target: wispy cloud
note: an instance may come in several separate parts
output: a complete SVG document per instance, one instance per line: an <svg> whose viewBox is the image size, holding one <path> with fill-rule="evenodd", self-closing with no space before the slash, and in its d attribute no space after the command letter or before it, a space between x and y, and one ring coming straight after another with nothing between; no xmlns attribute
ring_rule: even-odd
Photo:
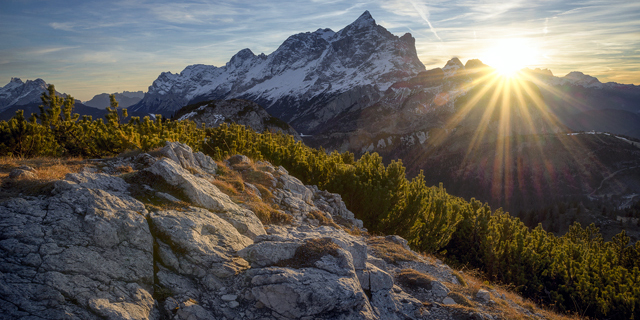
<svg viewBox="0 0 640 320"><path fill-rule="evenodd" d="M442 40L438 35L435 29L429 20L429 12L428 8L425 4L421 3L416 2L418 1L413 0L409 0L409 1L416 11L420 16L428 25L432 33L440 40Z"/></svg>
<svg viewBox="0 0 640 320"><path fill-rule="evenodd" d="M70 31L74 31L73 24L69 22L65 22L61 23L57 22L53 22L49 24L53 29L59 30Z"/></svg>
<svg viewBox="0 0 640 320"><path fill-rule="evenodd" d="M557 74L578 70L615 81L640 83L640 2L624 0L583 0L572 2L560 0L531 1L527 0L345 0L286 0L250 1L194 0L175 1L123 0L106 2L95 0L72 2L33 0L7 2L0 13L0 55L1 59L0 82L13 76L28 78L43 77L47 82L63 83L70 88L74 82L82 91L66 89L79 98L89 99L94 94L119 86L129 90L145 89L161 71L179 72L188 64L201 63L223 66L232 55L244 48L249 48L255 53L271 53L290 35L326 27L337 31L353 21L365 10L369 10L378 23L398 35L410 31L416 39L418 55L427 67L442 67L453 55L465 59L477 58L500 38L524 38L540 52L539 67L548 67Z"/></svg>

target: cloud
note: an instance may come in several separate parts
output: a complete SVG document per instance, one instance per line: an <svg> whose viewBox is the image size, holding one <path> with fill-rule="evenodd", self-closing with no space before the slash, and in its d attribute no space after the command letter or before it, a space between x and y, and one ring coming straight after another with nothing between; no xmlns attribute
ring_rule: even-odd
<svg viewBox="0 0 640 320"><path fill-rule="evenodd" d="M57 30L70 31L74 31L74 26L72 23L68 22L61 23L57 22L53 22L49 24L53 29Z"/></svg>
<svg viewBox="0 0 640 320"><path fill-rule="evenodd" d="M418 3L414 0L409 0L409 1L414 8L418 13L423 20L427 23L432 33L440 40L442 40L438 35L435 29L432 25L428 18L429 18L429 12L428 8L425 4L421 3Z"/></svg>
<svg viewBox="0 0 640 320"><path fill-rule="evenodd" d="M428 6L422 2L417 0L398 0L394 1L383 2L381 6L382 8L391 12L397 15L411 17L415 18L419 18L426 22L430 30L435 36L438 40L442 40L433 26L429 20L430 16L430 11Z"/></svg>

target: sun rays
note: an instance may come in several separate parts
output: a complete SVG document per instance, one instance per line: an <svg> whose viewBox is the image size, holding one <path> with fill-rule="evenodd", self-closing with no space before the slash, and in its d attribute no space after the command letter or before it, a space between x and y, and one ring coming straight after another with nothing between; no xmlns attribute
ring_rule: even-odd
<svg viewBox="0 0 640 320"><path fill-rule="evenodd" d="M464 84L466 93L458 97L455 112L446 124L447 132L461 128L469 136L465 140L466 151L459 167L464 174L480 174L490 179L489 193L493 199L502 198L506 205L518 188L527 188L539 191L542 197L542 190L553 184L562 170L554 160L554 154L548 154L549 149L545 144L552 140L565 150L580 147L580 141L564 135L567 129L545 102L542 91L559 94L533 74L520 71L506 75L504 71L487 66L468 70L459 75L473 80ZM570 153L566 161L578 163L582 161ZM531 176L533 170L541 174Z"/></svg>

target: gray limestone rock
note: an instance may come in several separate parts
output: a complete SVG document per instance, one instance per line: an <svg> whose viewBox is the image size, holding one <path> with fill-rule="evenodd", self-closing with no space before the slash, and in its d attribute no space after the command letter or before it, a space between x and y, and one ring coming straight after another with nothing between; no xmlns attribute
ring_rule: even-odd
<svg viewBox="0 0 640 320"><path fill-rule="evenodd" d="M21 168L17 168L10 171L9 176L10 179L25 179L23 178L32 179L36 179L37 177L37 173L36 175L35 170L26 170Z"/></svg>
<svg viewBox="0 0 640 320"><path fill-rule="evenodd" d="M119 197L101 189L88 189L70 181L60 181L61 188L55 196L42 200L13 199L0 206L0 271L0 294L6 303L0 304L0 313L10 318L37 316L50 319L94 319L99 316L111 319L154 319L157 315L152 297L153 271L153 240L145 217L146 211L143 205L130 197Z"/></svg>
<svg viewBox="0 0 640 320"><path fill-rule="evenodd" d="M229 223L205 209L192 207L184 211L167 210L150 213L150 221L154 235L170 247L172 252L167 252L161 255L164 265L170 267L173 271L182 275L188 275L201 278L211 274L219 278L226 278L235 275L248 267L247 261L234 257L235 252L253 243L248 237L242 235Z"/></svg>
<svg viewBox="0 0 640 320"><path fill-rule="evenodd" d="M291 259L294 255L296 250L302 243L297 241L263 241L249 246L239 251L238 250L238 255L251 263L251 267L261 267L272 266L283 260Z"/></svg>
<svg viewBox="0 0 640 320"><path fill-rule="evenodd" d="M353 314L352 318L365 319L375 319L366 296L360 287L355 275L349 277L337 275L324 270L312 268L294 269L270 267L270 268L253 269L247 273L251 276L252 294L266 307L287 318L320 317L324 314Z"/></svg>
<svg viewBox="0 0 640 320"><path fill-rule="evenodd" d="M162 177L167 183L180 188L193 204L206 208L230 223L242 234L252 238L265 233L263 225L254 213L237 205L225 194L207 180L203 178L197 177L192 174L173 161L165 158L153 164L148 170L152 173Z"/></svg>
<svg viewBox="0 0 640 320"><path fill-rule="evenodd" d="M476 295L477 300L478 300L484 303L489 303L491 300L491 296L490 292L484 289L479 289L479 290Z"/></svg>

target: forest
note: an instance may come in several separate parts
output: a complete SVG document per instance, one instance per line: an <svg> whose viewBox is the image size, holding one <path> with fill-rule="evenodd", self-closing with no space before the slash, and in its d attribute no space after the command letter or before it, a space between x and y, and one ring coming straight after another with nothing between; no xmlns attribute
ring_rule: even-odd
<svg viewBox="0 0 640 320"><path fill-rule="evenodd" d="M165 141L179 141L220 161L233 154L243 154L257 160L266 160L277 166L281 165L303 182L341 195L347 206L372 234L397 234L407 239L414 250L444 257L448 263L460 268L479 269L489 280L511 285L518 293L562 312L571 312L590 317L620 319L636 319L640 317L640 243L632 244L624 231L606 242L596 227L573 224L565 235L558 236L544 230L541 225L532 228L500 209L492 210L488 205L474 199L467 200L448 194L443 185L426 186L423 173L409 180L400 159L385 165L377 153L367 153L358 159L350 152L340 153L311 148L290 136L275 132L258 133L242 126L233 124L210 128L188 121L171 121L158 116L154 119L131 117L125 122L127 110L119 110L114 95L105 120L73 114L74 99L69 96L63 98L55 95L55 88L51 85L43 95L39 114L33 114L28 118L19 110L11 120L0 122L0 156L25 157L41 156L98 158L115 156L131 150L148 151L164 145Z"/></svg>

